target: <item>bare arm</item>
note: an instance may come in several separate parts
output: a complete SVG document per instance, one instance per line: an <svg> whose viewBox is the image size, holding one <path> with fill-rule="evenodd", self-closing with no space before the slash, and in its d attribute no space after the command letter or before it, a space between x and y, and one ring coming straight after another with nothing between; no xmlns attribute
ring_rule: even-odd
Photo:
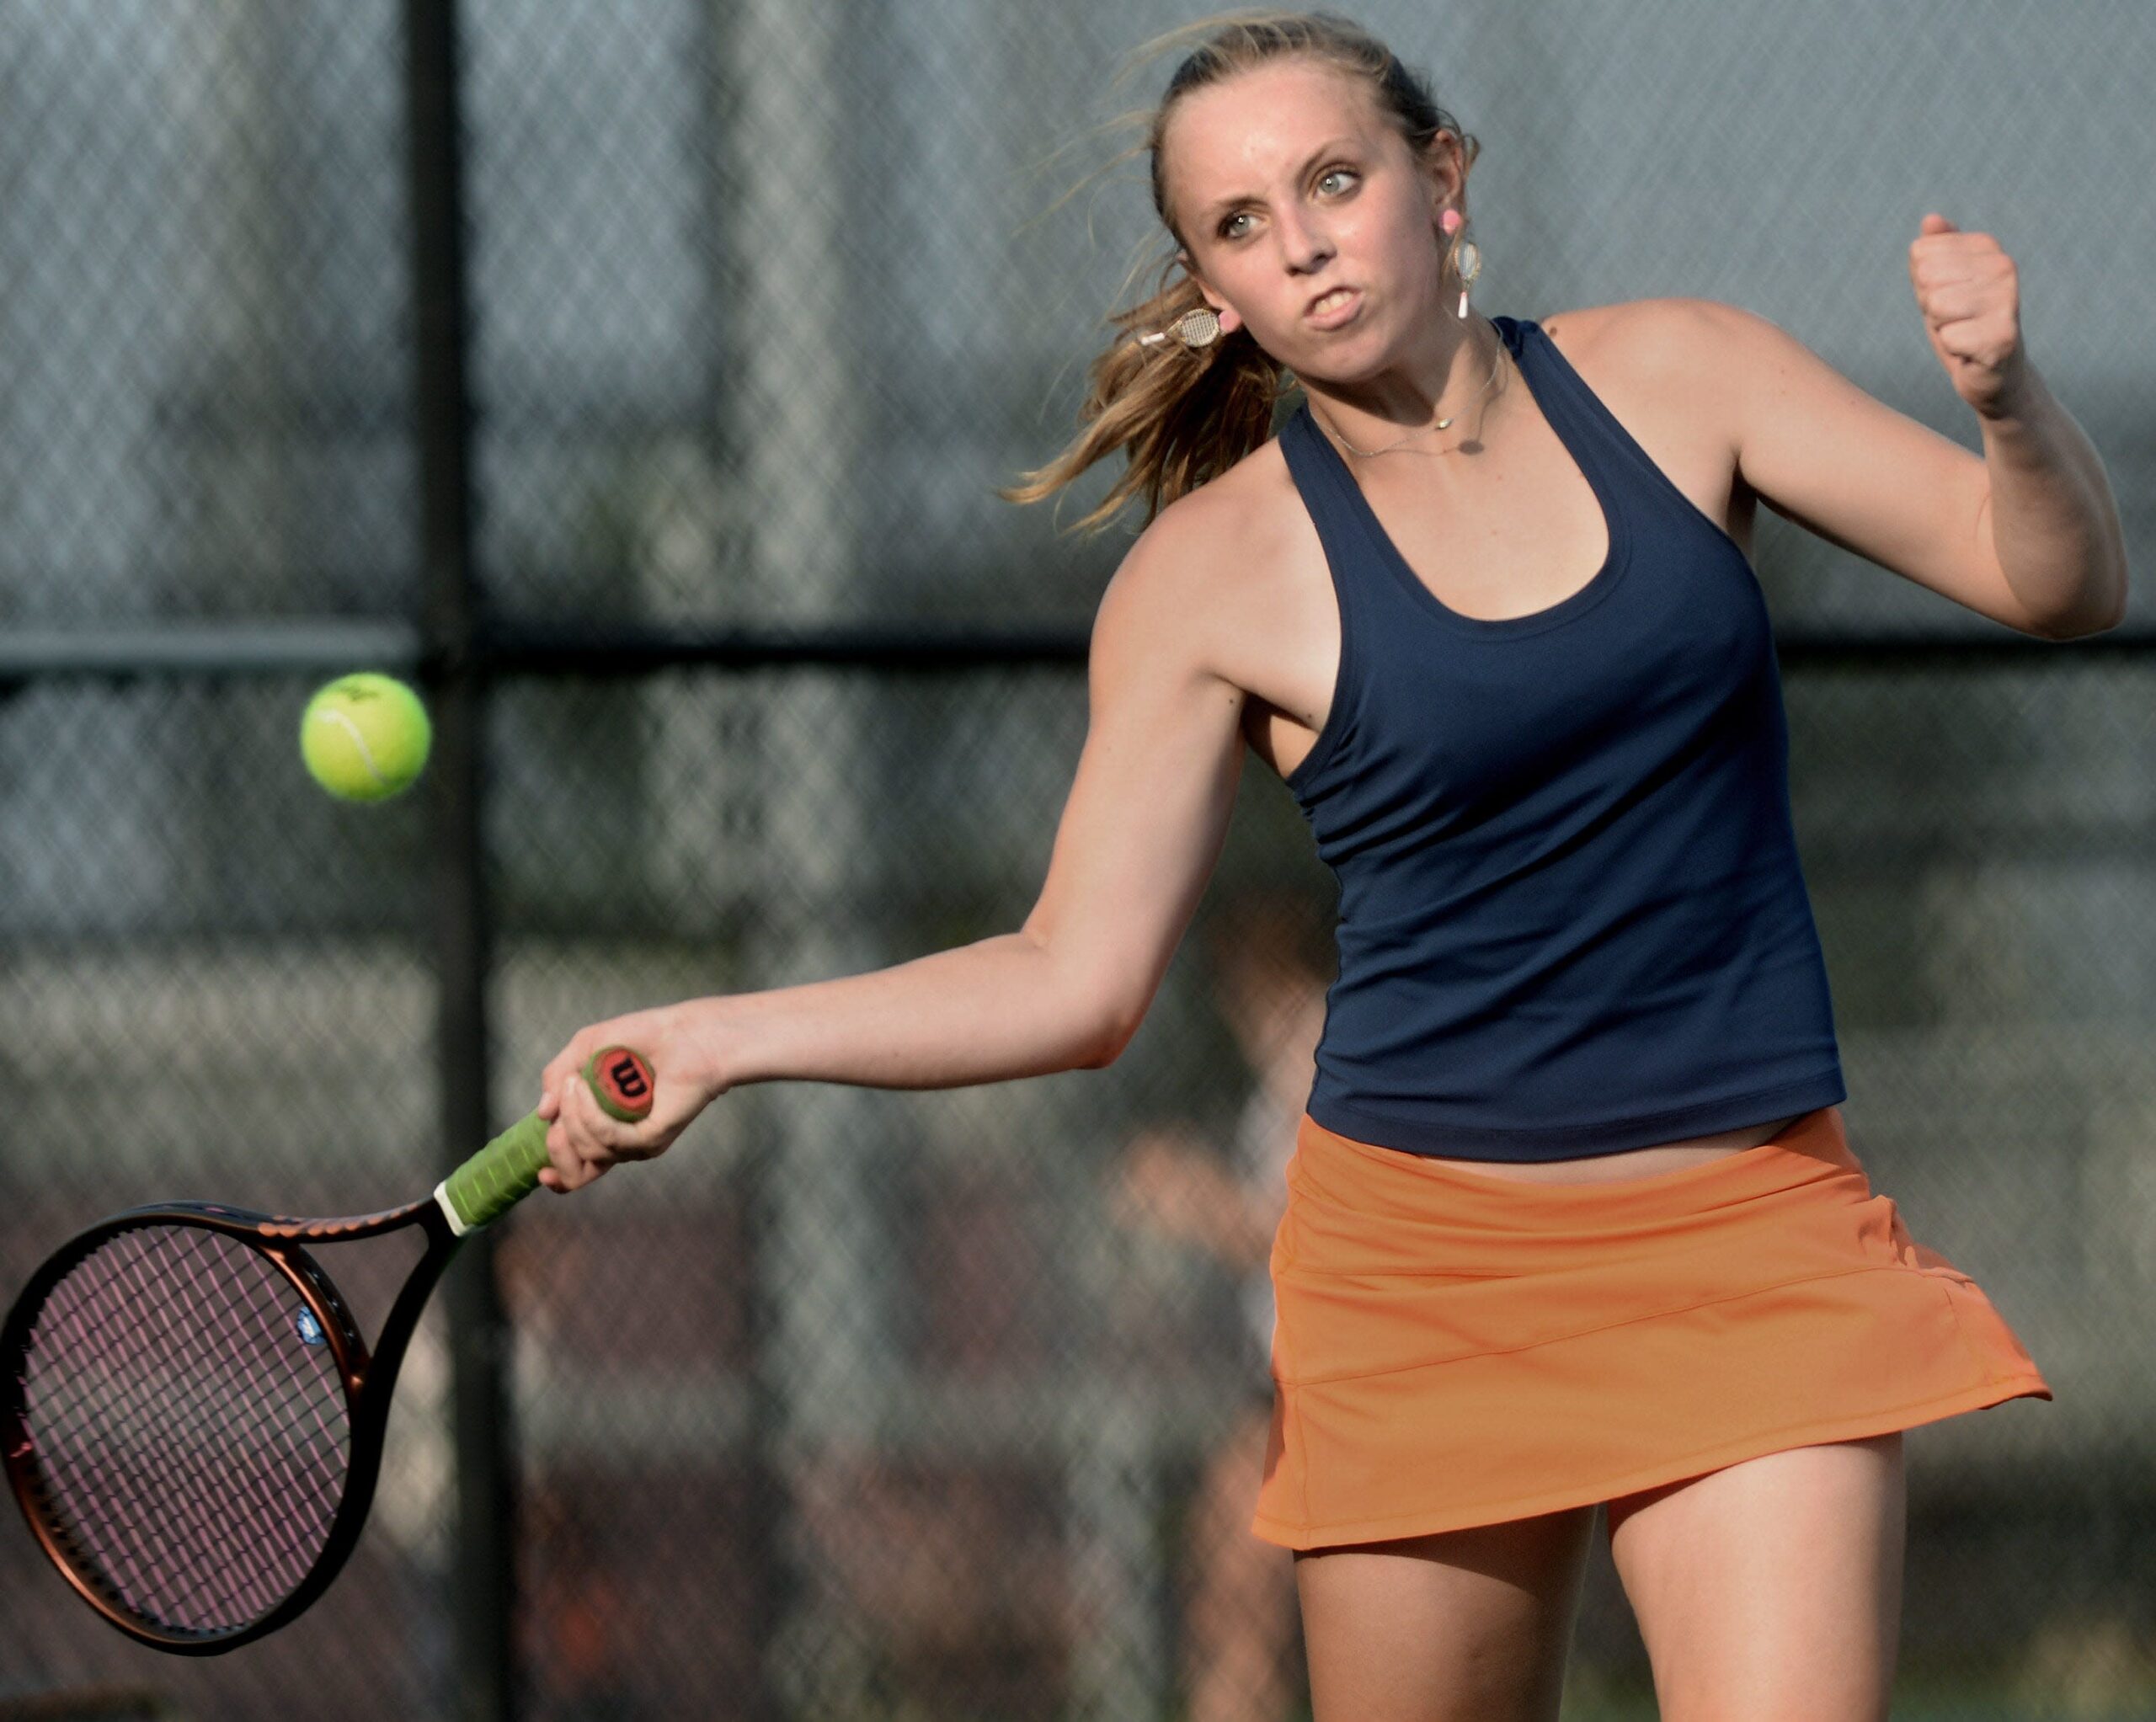
<svg viewBox="0 0 2156 1722"><path fill-rule="evenodd" d="M1023 931L998 936L856 976L701 1000L702 1026L712 1061L725 1073L727 1087L774 1080L807 1080L904 1089L953 1087L1106 1064L1112 1057L1105 1024L1086 1000L1059 983L1054 952Z"/></svg>
<svg viewBox="0 0 2156 1722"><path fill-rule="evenodd" d="M734 1084L779 1079L817 1080L905 1088L957 1086L1110 1064L1136 1029L1181 939L1223 844L1241 765L1240 693L1199 665L1198 578L1186 562L1195 534L1163 519L1136 545L1107 588L1096 618L1089 667L1090 728L1054 845L1043 888L1023 929L864 975L711 1001L713 1055Z"/></svg>
<svg viewBox="0 0 2156 1722"><path fill-rule="evenodd" d="M804 1079L899 1089L962 1086L1112 1063L1142 1020L1224 845L1241 763L1241 692L1205 666L1201 623L1208 598L1210 510L1194 497L1165 513L1137 541L1106 590L1096 619L1089 660L1089 728L1039 897L1022 929L864 974L684 1003L590 1026L547 1065L540 1112L552 1119L550 1187L575 1188L616 1160L660 1153L712 1097L738 1084ZM605 1118L572 1075L594 1048L615 1040L640 1046L659 1072L660 1090L650 1119L633 1128Z"/></svg>
<svg viewBox="0 0 2156 1722"><path fill-rule="evenodd" d="M1977 525L1979 539L2007 580L2033 612L2047 617L2042 637L2063 641L2110 628L2124 620L2129 581L2122 525L2102 459L2086 434L2030 364L2023 387L1999 413L1979 416L1988 487Z"/></svg>
<svg viewBox="0 0 2156 1722"><path fill-rule="evenodd" d="M2105 629L2121 619L2126 579L2122 532L2101 461L2084 434L2031 368L2011 413L1983 419L1983 456L1871 397L1793 338L1756 314L1709 300L1641 301L1634 326L1682 371L1702 408L1731 424L1740 475L1777 514L1976 612L2035 637L2059 641Z"/></svg>

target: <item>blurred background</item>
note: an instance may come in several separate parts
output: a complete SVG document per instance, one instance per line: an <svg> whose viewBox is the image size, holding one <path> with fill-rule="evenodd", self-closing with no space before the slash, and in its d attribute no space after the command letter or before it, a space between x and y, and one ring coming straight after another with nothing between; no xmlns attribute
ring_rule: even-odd
<svg viewBox="0 0 2156 1722"><path fill-rule="evenodd" d="M324 1215L398 1202L535 1102L539 1066L583 1022L639 1005L848 974L1018 927L1034 899L1084 733L1086 632L1129 531L1084 541L991 493L1061 446L1128 269L1161 249L1138 161L1049 210L1113 150L1100 122L1157 99L1167 64L1109 88L1120 56L1198 11L1154 0L3 0L0 46L0 1298L70 1230L127 1204L190 1195ZM306 1619L225 1659L162 1659L99 1624L13 1529L0 1533L0 1712L221 1718L1274 1719L1308 1714L1288 1554L1249 1537L1267 1403L1265 1253L1331 963L1331 888L1287 792L1251 768L1218 877L1139 1037L1111 1069L941 1093L767 1084L726 1096L662 1162L527 1208L466 1253L406 1365L380 1502L354 1564ZM1853 1145L1917 1234L1982 1282L2057 1391L1914 1431L1900 1717L2156 1716L2156 1454L2145 1314L2156 1282L2156 779L2147 592L2117 632L2062 647L2018 637L1762 512L1755 559L1781 642L1798 832L1835 990ZM1526 317L1658 294L1721 298L1770 317L1879 398L1977 450L1913 307L1906 252L1927 209L1997 236L2020 266L2028 352L2105 456L2138 570L2152 550L2156 17L2137 2L1370 0L1353 14L1389 40L1484 147L1470 180L1480 309ZM334 804L302 775L296 729L312 686L360 667L416 679L439 725L427 780L380 808ZM1576 1646L1568 1719L1652 1715L1645 1652L1599 1548ZM403 1266L325 1251L371 1329Z"/></svg>

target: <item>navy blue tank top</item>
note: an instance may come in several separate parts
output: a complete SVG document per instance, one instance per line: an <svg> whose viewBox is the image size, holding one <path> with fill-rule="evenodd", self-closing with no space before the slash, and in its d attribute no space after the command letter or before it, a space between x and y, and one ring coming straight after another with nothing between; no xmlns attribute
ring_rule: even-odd
<svg viewBox="0 0 2156 1722"><path fill-rule="evenodd" d="M1341 615L1342 651L1330 712L1309 754L1286 778L1339 885L1337 978L1330 989L1308 1112L1324 1128L1369 1144L1444 1156L1524 1162L1595 1155L1776 1120L1845 1098L1825 965L1799 862L1788 794L1786 724L1768 611L1744 552L1655 466L1532 319L1492 318L1543 414L1601 503L1609 541L1605 562L1584 586L1552 606L1518 618L1476 620L1449 609L1425 586L1384 531L1344 461L1303 407L1281 429L1282 450L1326 554Z"/></svg>

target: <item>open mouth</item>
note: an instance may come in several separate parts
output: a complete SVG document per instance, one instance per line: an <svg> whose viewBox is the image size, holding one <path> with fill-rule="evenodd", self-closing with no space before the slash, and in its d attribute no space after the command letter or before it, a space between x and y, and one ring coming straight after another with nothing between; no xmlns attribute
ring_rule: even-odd
<svg viewBox="0 0 2156 1722"><path fill-rule="evenodd" d="M1349 287L1340 287L1333 289L1313 300L1306 308L1305 316L1311 320L1321 322L1337 321L1348 314L1359 301L1358 291Z"/></svg>

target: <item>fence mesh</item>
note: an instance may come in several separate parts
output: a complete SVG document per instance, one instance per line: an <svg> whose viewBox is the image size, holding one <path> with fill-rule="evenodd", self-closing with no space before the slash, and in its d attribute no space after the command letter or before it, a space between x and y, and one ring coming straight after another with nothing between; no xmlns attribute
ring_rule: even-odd
<svg viewBox="0 0 2156 1722"><path fill-rule="evenodd" d="M1123 540L1079 542L990 493L1059 445L1125 267L1156 246L1138 168L1034 220L1101 155L1085 128L1157 93L1165 67L1108 96L1116 56L1183 13L1160 4L466 0L459 21L479 646L533 629L590 647L548 668L504 658L483 675L480 785L494 1122L529 1109L541 1064L582 1023L647 1004L852 974L1017 928L1037 893L1087 716L1077 656L830 664L706 649L728 628L1084 631ZM762 1084L727 1096L664 1160L517 1212L491 1261L509 1316L520 1714L531 1718L1273 1718L1309 1708L1289 1556L1248 1534L1268 1406L1267 1250L1331 962L1331 889L1286 791L1251 766L1216 878L1138 1037L1113 1066L950 1091ZM424 669L418 394L404 7L44 4L0 8L0 1298L77 1225L168 1195L334 1215L410 1199L443 1163L436 1010L444 976L434 786L371 808L331 803L302 773L295 731L309 688L344 668ZM1854 1148L1919 1237L1981 1281L2058 1391L1914 1433L1901 1714L2156 1714L2156 1578L2132 1527L2152 1492L2151 1376L2137 1361L2156 1267L2154 658L2106 647L1957 654L2002 630L1761 511L1754 559L1783 633L1850 642L1785 658L1796 819L1834 989ZM2021 266L2031 355L2105 454L2133 545L2151 531L2148 344L2156 242L2140 208L2156 30L2133 6L1770 7L1364 8L1476 136L1477 304L1519 315L1667 292L1728 299L1775 318L1877 397L1975 447L1919 329L1903 259L1926 207L1998 233ZM195 1718L456 1714L451 1349L437 1307L406 1362L380 1500L352 1567L302 1622L227 1659L167 1662L99 1627L15 1534L0 1534L0 1693L151 1684ZM1566 1717L1645 1714L1647 1661L1605 1549L1597 1549L1576 1642ZM406 1261L352 1245L323 1253L371 1332Z"/></svg>

